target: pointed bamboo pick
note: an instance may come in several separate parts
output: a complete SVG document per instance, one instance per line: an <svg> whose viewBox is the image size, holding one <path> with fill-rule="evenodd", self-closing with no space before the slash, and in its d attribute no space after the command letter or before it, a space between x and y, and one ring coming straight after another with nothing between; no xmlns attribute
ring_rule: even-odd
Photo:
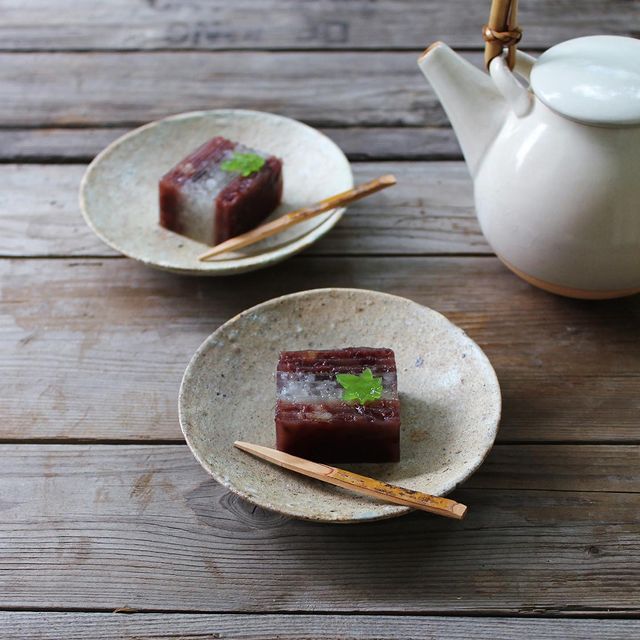
<svg viewBox="0 0 640 640"><path fill-rule="evenodd" d="M288 213L272 221L259 226L251 231L234 237L221 243L199 256L199 261L205 261L229 251L240 249L258 242L266 238L277 234L295 225L335 208L347 205L397 183L394 175L385 175L360 185L354 188L323 200L314 205Z"/></svg>
<svg viewBox="0 0 640 640"><path fill-rule="evenodd" d="M237 441L233 444L239 449L284 468L318 480L338 486L351 491L380 499L384 501L411 507L458 520L464 518L467 510L466 506L449 499L435 496L393 485L348 471L327 465L314 462L270 448L245 442Z"/></svg>

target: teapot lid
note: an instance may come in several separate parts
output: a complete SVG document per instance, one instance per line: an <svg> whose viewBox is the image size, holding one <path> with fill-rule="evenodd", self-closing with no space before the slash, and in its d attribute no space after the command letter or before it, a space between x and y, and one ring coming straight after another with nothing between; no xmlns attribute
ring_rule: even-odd
<svg viewBox="0 0 640 640"><path fill-rule="evenodd" d="M591 36L573 39L554 46L541 55L534 65L531 74L531 87L536 96L551 109L571 119L587 123L613 126L640 124L640 40L618 36Z"/></svg>

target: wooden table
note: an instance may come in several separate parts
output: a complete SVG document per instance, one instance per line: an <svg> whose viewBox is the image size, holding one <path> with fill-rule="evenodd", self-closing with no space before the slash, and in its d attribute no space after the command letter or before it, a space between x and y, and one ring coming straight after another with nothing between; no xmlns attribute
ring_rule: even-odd
<svg viewBox="0 0 640 640"><path fill-rule="evenodd" d="M489 2L417 0L0 0L0 245L1 295L0 636L4 638L427 638L628 639L640 637L640 561L640 297L594 304L550 296L516 279L492 256L473 214L470 180L445 116L414 63L421 48L442 38L479 64L480 28L487 16ZM497 444L481 469L454 496L471 506L465 522L446 521L423 513L363 526L329 526L293 521L257 508L229 494L206 475L184 445L177 420L177 390L185 365L201 341L232 314L273 296L319 286L362 286L406 296L443 312L481 345L497 369L504 395L504 414ZM393 171L400 185L354 206L334 231L309 251L275 268L228 279L196 279L153 271L112 252L82 223L77 204L78 184L88 161L106 144L131 127L171 113L218 107L262 108L301 119L323 129L349 153L358 180ZM567 38L602 31L640 36L639 0L581 1L523 0L524 45L534 52Z"/></svg>

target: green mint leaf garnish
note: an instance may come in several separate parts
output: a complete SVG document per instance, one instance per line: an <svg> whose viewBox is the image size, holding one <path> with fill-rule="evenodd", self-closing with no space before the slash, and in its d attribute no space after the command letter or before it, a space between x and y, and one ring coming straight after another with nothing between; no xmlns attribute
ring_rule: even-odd
<svg viewBox="0 0 640 640"><path fill-rule="evenodd" d="M342 399L347 402L356 402L363 405L367 403L381 398L382 394L382 378L374 377L370 368L366 368L360 375L348 374L336 374L336 380L344 388Z"/></svg>
<svg viewBox="0 0 640 640"><path fill-rule="evenodd" d="M247 177L260 170L265 165L265 159L257 154L247 153L235 153L231 158L221 163L221 169L228 172L235 172L240 174L244 177Z"/></svg>

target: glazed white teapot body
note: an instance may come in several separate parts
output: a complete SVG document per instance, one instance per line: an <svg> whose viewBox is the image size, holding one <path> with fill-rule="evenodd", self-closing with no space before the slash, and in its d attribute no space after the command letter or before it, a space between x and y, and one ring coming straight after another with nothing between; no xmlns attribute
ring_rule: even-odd
<svg viewBox="0 0 640 640"><path fill-rule="evenodd" d="M493 59L486 75L441 43L430 46L418 63L439 97L457 135L473 179L476 209L483 233L500 259L519 276L544 289L572 297L605 298L640 292L640 41L608 36L575 39L553 48L538 61L518 51L515 68L521 79L512 74L503 57ZM614 52L608 68L595 65L583 51L602 56L602 48ZM551 64L542 64L550 52ZM611 65L617 73L610 75Z"/></svg>

